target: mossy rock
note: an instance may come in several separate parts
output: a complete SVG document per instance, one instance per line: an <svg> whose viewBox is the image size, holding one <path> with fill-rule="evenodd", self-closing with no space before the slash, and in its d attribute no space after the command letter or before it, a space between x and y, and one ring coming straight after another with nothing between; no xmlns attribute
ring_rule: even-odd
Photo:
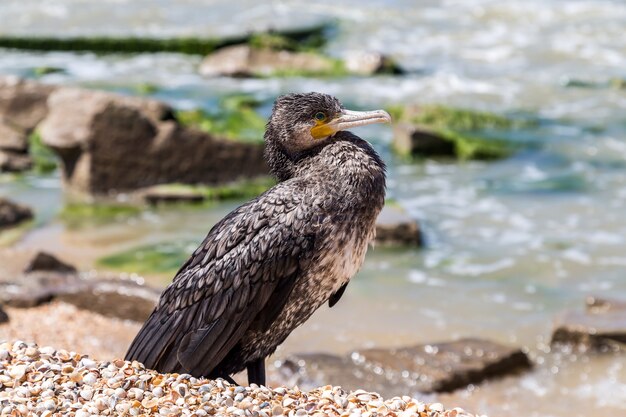
<svg viewBox="0 0 626 417"><path fill-rule="evenodd" d="M170 52L187 54L206 55L222 47L249 42L257 44L269 38L274 42L278 42L274 38L279 37L289 45L293 45L302 48L318 48L324 45L326 41L326 34L331 24L326 22L314 26L261 33L253 33L225 38L211 38L189 37L160 38L138 37L134 36L124 37L89 36L67 37L23 36L0 36L0 47L28 50L53 51L80 51L102 53L147 53Z"/></svg>
<svg viewBox="0 0 626 417"><path fill-rule="evenodd" d="M78 228L90 225L99 225L127 219L138 215L142 212L142 208L135 205L127 204L120 204L104 202L89 203L73 202L64 206L59 216L69 227Z"/></svg>
<svg viewBox="0 0 626 417"><path fill-rule="evenodd" d="M240 181L229 184L215 186L176 184L167 184L154 186L140 192L144 201L153 205L164 203L200 203L209 201L221 201L237 199L245 199L255 197L261 194L271 187L276 183L274 179L267 177L250 180Z"/></svg>
<svg viewBox="0 0 626 417"><path fill-rule="evenodd" d="M58 67L44 66L40 66L42 67L37 67L32 70L34 76L38 78L46 75L60 73L65 73L65 69Z"/></svg>
<svg viewBox="0 0 626 417"><path fill-rule="evenodd" d="M181 110L176 113L176 117L181 124L195 127L205 132L224 137L249 142L262 142L265 129L266 120L255 110L260 103L251 96L241 95L227 96L221 100L218 110L213 112L209 112L201 109L189 110Z"/></svg>
<svg viewBox="0 0 626 417"><path fill-rule="evenodd" d="M253 47L249 45L242 44L220 49L204 58L199 67L200 74L207 77L214 77L223 76L243 78L292 77L336 77L350 74L343 61L328 56L316 50L300 50L280 49L281 43L273 45Z"/></svg>
<svg viewBox="0 0 626 417"><path fill-rule="evenodd" d="M165 242L151 245L143 246L114 254L101 258L96 262L98 266L114 270L132 273L147 274L163 274L167 273L174 274L193 252L197 246L199 242Z"/></svg>
<svg viewBox="0 0 626 417"><path fill-rule="evenodd" d="M290 78L294 77L309 78L338 78L353 75L346 67L344 62L338 59L329 57L321 54L315 54L319 60L324 60L327 64L323 69L312 70L305 68L297 68L283 69L274 71L269 74L261 74L261 73L254 75L258 78Z"/></svg>
<svg viewBox="0 0 626 417"><path fill-rule="evenodd" d="M563 81L562 84L565 87L569 88L590 89L614 89L619 90L626 89L626 78L613 77L605 81L584 80L582 79L569 78Z"/></svg>
<svg viewBox="0 0 626 417"><path fill-rule="evenodd" d="M428 105L417 108L393 107L388 110L396 123L394 129L394 149L401 155L406 156L429 157L454 157L462 160L475 159L496 159L506 157L518 149L520 145L504 139L506 133L516 129L525 128L536 126L536 122L529 120L513 119L492 113L454 108L438 105Z"/></svg>
<svg viewBox="0 0 626 417"><path fill-rule="evenodd" d="M142 96L155 94L155 93L159 92L160 88L157 85L149 83L141 83L139 84L133 85L131 88L132 92Z"/></svg>

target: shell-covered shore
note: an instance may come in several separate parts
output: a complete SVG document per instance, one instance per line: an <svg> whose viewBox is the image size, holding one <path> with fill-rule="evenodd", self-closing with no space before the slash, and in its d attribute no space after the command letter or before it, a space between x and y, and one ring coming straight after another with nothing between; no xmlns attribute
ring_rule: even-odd
<svg viewBox="0 0 626 417"><path fill-rule="evenodd" d="M306 392L296 388L254 386L245 387L232 385L222 380L208 380L184 374L163 374L147 369L140 363L120 360L109 361L95 361L85 355L19 341L0 343L0 416L20 416L35 415L46 417L59 415L80 417L95 416L141 416L146 415L191 416L301 416L367 416L472 417L473 415L459 408L445 410L440 403L427 404L407 396L384 399L377 394L363 391L346 392L339 387L325 386Z"/></svg>

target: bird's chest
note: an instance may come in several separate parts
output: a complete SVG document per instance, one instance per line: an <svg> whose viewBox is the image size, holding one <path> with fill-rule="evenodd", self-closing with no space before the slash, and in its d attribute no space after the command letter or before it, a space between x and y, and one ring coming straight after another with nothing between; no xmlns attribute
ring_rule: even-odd
<svg viewBox="0 0 626 417"><path fill-rule="evenodd" d="M316 304L320 305L326 301L332 294L336 292L358 272L364 260L368 245L374 234L373 224L361 224L357 226L351 222L341 222L318 249L317 256L310 268L305 281L302 284L307 286Z"/></svg>

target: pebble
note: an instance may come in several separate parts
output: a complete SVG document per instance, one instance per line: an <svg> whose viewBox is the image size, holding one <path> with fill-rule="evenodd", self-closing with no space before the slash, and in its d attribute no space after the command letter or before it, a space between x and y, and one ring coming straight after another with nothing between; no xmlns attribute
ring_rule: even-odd
<svg viewBox="0 0 626 417"><path fill-rule="evenodd" d="M461 409L446 410L441 403L426 404L407 396L385 400L377 394L359 390L350 393L338 387L326 386L307 392L294 388L278 387L273 389L253 384L249 387L233 386L221 379L212 381L183 374L162 374L146 369L141 363L118 360L111 362L95 361L86 356L49 347L40 348L35 345L18 341L13 343L0 343L0 401L0 415L34 415L49 417L57 415L72 415L80 417L112 415L208 416L265 417L279 416L302 417L309 415L316 417L389 417L474 417Z"/></svg>

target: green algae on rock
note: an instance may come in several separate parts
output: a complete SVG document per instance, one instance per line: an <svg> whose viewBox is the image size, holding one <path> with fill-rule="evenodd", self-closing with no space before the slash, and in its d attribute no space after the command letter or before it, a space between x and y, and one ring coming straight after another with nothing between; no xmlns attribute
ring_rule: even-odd
<svg viewBox="0 0 626 417"><path fill-rule="evenodd" d="M100 53L147 53L170 52L188 54L205 55L212 52L221 47L249 42L258 43L260 33L248 33L237 36L222 38L183 37L163 38L156 38L132 36L122 37L94 36L61 37L45 36L0 36L0 47L29 50L58 51L84 51ZM324 22L316 25L305 27L271 31L267 33L283 38L290 44L296 44L314 47L323 45L326 39L325 34L331 23Z"/></svg>
<svg viewBox="0 0 626 417"><path fill-rule="evenodd" d="M143 274L175 273L188 258L198 245L198 242L185 242L177 241L175 242L164 242L156 244L148 245L113 254L99 259L96 263L102 267L114 270Z"/></svg>
<svg viewBox="0 0 626 417"><path fill-rule="evenodd" d="M53 74L64 73L65 69L58 67L44 66L40 66L42 67L37 67L32 70L34 76L38 78L46 75Z"/></svg>
<svg viewBox="0 0 626 417"><path fill-rule="evenodd" d="M213 112L209 112L201 109L189 110L180 110L176 112L176 118L183 125L197 128L202 131L227 138L249 142L253 142L262 143L266 121L255 109L260 103L252 97L247 95L234 95L225 97L221 100L217 111Z"/></svg>
<svg viewBox="0 0 626 417"><path fill-rule="evenodd" d="M154 186L139 192L145 202L154 205L162 203L199 203L209 201L220 201L236 199L242 199L255 197L264 192L275 184L275 180L268 177L241 181L217 186L195 185L182 184L178 183L174 184L166 184Z"/></svg>
<svg viewBox="0 0 626 417"><path fill-rule="evenodd" d="M516 150L520 145L506 140L501 137L507 131L535 126L536 122L528 120L512 119L492 113L446 107L439 105L429 105L416 108L393 107L389 110L396 122L394 129L394 149L400 154L406 156L418 156L454 157L462 160L475 159L494 159L506 157Z"/></svg>
<svg viewBox="0 0 626 417"><path fill-rule="evenodd" d="M118 203L102 202L86 203L78 202L72 202L64 206L58 217L70 227L79 228L88 225L98 225L126 219L141 214L142 208L135 205Z"/></svg>
<svg viewBox="0 0 626 417"><path fill-rule="evenodd" d="M29 153L33 162L33 169L35 172L40 174L52 172L58 167L58 160L55 154L49 147L42 143L41 137L39 133L35 131L28 137L29 147Z"/></svg>
<svg viewBox="0 0 626 417"><path fill-rule="evenodd" d="M399 74L404 73L400 66L387 56L375 52L350 54L342 59L330 56L318 50L295 50L261 46L255 47L245 44L239 44L219 49L205 57L199 68L200 74L207 77L216 77L220 76L258 78L279 77L319 77L324 78L354 76L369 76L381 74Z"/></svg>

